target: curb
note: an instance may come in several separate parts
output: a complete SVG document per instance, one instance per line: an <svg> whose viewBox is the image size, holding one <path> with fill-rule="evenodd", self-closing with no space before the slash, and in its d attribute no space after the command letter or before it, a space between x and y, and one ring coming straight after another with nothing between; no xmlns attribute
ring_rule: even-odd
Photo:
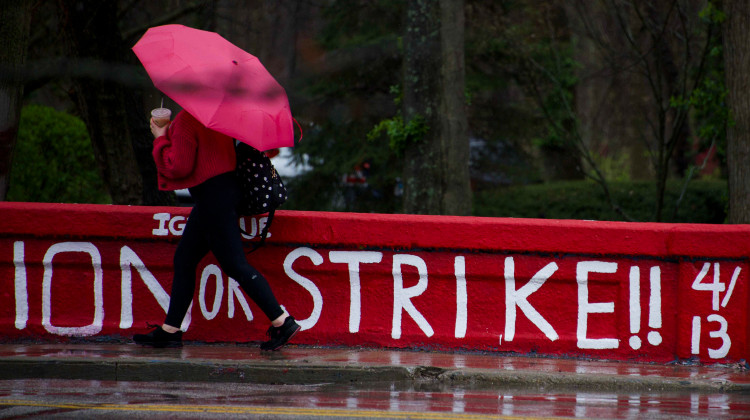
<svg viewBox="0 0 750 420"><path fill-rule="evenodd" d="M705 379L701 378L679 379L655 376L586 374L559 372L542 372L530 370L452 369L429 366L362 365L276 361L262 363L215 360L192 360L186 361L157 359L123 360L71 360L62 358L20 357L0 358L0 380L29 379L69 379L111 381L207 382L226 383L292 384L335 384L364 385L377 382L388 382L425 388L435 387L460 386L469 389L531 388L548 391L566 390L606 392L627 391L679 393L684 392L711 393L750 393L750 383L735 383L714 378Z"/></svg>
<svg viewBox="0 0 750 420"><path fill-rule="evenodd" d="M626 392L638 391L674 393L690 392L705 393L750 393L750 385L733 383L725 381L694 379L677 379L642 376L603 375L533 372L534 371L518 372L499 371L495 372L475 372L451 371L442 374L454 384L479 384L483 387L492 386L505 386L518 388L527 387L549 391L558 390L570 390L600 392L611 392L615 391Z"/></svg>

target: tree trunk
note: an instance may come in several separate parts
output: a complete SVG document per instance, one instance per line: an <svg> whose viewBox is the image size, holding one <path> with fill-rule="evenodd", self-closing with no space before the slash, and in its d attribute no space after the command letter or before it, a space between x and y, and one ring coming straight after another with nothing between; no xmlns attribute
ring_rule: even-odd
<svg viewBox="0 0 750 420"><path fill-rule="evenodd" d="M453 215L472 215L472 194L469 169L470 154L465 91L464 0L440 0L441 11L442 81L442 94L440 99L441 141L444 151L443 180L444 190L442 200L442 213Z"/></svg>
<svg viewBox="0 0 750 420"><path fill-rule="evenodd" d="M750 29L750 4L745 0L724 0L724 8L727 18L723 30L726 87L728 92L727 100L734 122L727 129L727 156L729 195L729 223L740 224L750 223L750 163L750 97L746 94L750 88L750 38L747 33Z"/></svg>
<svg viewBox="0 0 750 420"><path fill-rule="evenodd" d="M156 171L151 155L151 138L148 128L148 116L144 110L139 92L108 80L76 78L73 82L73 97L87 126L99 167L114 204L174 204L173 195L157 191ZM116 1L80 0L59 0L62 27L70 57L77 59L88 59L96 61L120 63L126 61L132 54L124 43L118 28Z"/></svg>
<svg viewBox="0 0 750 420"><path fill-rule="evenodd" d="M439 2L426 0L410 0L407 5L407 16L404 40L404 67L403 114L405 124L420 118L429 130L421 138L411 139L406 146L404 157L404 212L418 214L444 214L467 215L471 213L471 192L469 182L469 167L468 126L465 107L464 86L464 19L463 0L443 0Z"/></svg>
<svg viewBox="0 0 750 420"><path fill-rule="evenodd" d="M0 9L0 42L3 46L0 50L0 201L5 201L9 187L9 179L14 147L16 142L23 94L23 85L19 72L25 60L28 41L32 2L25 0L8 0Z"/></svg>

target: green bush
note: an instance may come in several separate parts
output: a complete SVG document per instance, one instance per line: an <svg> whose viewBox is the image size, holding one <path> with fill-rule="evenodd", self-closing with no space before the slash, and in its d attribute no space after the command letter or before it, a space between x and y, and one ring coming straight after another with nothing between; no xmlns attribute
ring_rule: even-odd
<svg viewBox="0 0 750 420"><path fill-rule="evenodd" d="M476 192L474 202L474 215L480 216L557 219L576 219L622 221L627 220L612 209L611 205L607 202L600 186L590 181L572 181L501 188L493 190ZM727 181L715 180L695 180L690 183L676 213L674 211L676 201L684 184L678 181L668 182L661 221L677 223L724 223L726 217L727 195ZM656 204L655 186L653 182L615 182L610 184L610 190L615 202L632 218L638 221L654 221Z"/></svg>
<svg viewBox="0 0 750 420"><path fill-rule="evenodd" d="M84 203L110 203L111 199L105 190L103 182L98 172L90 140L84 124L80 119L44 106L31 105L22 109L18 135L10 177L10 187L7 199L11 201Z"/></svg>

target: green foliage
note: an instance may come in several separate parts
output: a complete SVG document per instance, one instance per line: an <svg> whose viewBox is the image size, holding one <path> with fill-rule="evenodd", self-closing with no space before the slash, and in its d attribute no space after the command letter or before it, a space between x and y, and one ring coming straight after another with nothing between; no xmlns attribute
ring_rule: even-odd
<svg viewBox="0 0 750 420"><path fill-rule="evenodd" d="M401 67L401 58L397 51L405 4L397 0L334 0L323 6L324 25L316 39L327 55L341 60L332 59L330 70L321 74L312 74L309 80L302 80L292 89L302 100L294 112L308 117L304 140L292 151L298 162L303 161L313 169L309 172L285 181L290 190L290 200L284 205L285 209L392 213L401 210L401 199L394 192L403 165L383 138L367 140L369 132L384 119L397 115L397 108L391 98L400 94L394 86L400 84L398 77ZM355 172L356 168L366 168L367 185L353 185L345 182L346 176ZM390 132L398 132L398 122L392 120ZM362 60L347 60L342 57L367 57ZM383 134L389 129L387 122L382 124Z"/></svg>
<svg viewBox="0 0 750 420"><path fill-rule="evenodd" d="M703 80L701 86L694 90L688 99L673 98L671 102L672 106L690 106L694 107L696 118L700 124L698 128L698 134L701 139L707 140L724 138L727 124L729 120L730 113L726 102L727 90L724 84L723 78L723 74L713 71L710 76Z"/></svg>
<svg viewBox="0 0 750 420"><path fill-rule="evenodd" d="M424 118L420 115L413 117L409 122L405 124L400 113L394 117L380 121L367 135L368 141L376 141L384 132L388 136L390 148L398 156L402 156L403 152L410 143L414 143L419 141L428 133L428 127Z"/></svg>
<svg viewBox="0 0 750 420"><path fill-rule="evenodd" d="M726 101L726 97L728 93L725 83L723 51L722 41L720 35L721 30L720 24L726 20L726 15L714 1L709 1L699 15L702 20L708 25L709 52L705 65L705 76L687 98L681 97L671 98L671 106L675 107L692 108L694 125L696 126L701 149L706 150L713 145L717 150L717 155L723 166L726 166L726 128L733 123L730 111Z"/></svg>
<svg viewBox="0 0 750 420"><path fill-rule="evenodd" d="M332 50L342 48L355 47L374 42L385 37L390 37L400 32L400 25L402 20L404 4L403 0L336 0L323 9L323 14L326 24L322 30L318 40L325 49Z"/></svg>
<svg viewBox="0 0 750 420"><path fill-rule="evenodd" d="M556 219L569 219L623 221L622 217L614 211L606 200L599 186L589 180L552 183L510 187L475 193L474 215L481 216ZM697 180L691 182L675 216L671 218L673 209L668 209L664 222L705 223L724 223L726 216L727 194L727 185L725 181L707 180ZM655 187L652 182L642 182L614 182L610 184L612 194L616 202L630 215L639 221L654 221ZM667 182L666 202L675 203L683 185L678 181Z"/></svg>
<svg viewBox="0 0 750 420"><path fill-rule="evenodd" d="M712 24L719 24L723 23L726 19L726 15L721 8L719 1L715 0L710 0L706 5L699 13L699 17L707 23Z"/></svg>
<svg viewBox="0 0 750 420"><path fill-rule="evenodd" d="M400 200L394 193L397 178L401 172L402 163L389 148L381 142L365 140L367 127L359 124L338 124L333 121L305 133L305 140L295 148L296 156L305 155L309 158L307 162L314 170L285 180L291 196L283 208L305 210L392 213L400 210ZM355 171L355 167L370 167L366 170L367 185L349 185L344 182L344 178Z"/></svg>
<svg viewBox="0 0 750 420"><path fill-rule="evenodd" d="M368 141L376 141L385 133L389 139L389 144L390 148L398 157L402 156L403 152L410 143L417 142L423 138L428 132L428 127L423 116L419 115L414 116L406 125L399 109L394 117L384 119L377 123L367 134ZM390 92L394 97L394 103L397 107L401 105L403 97L402 89L398 84L390 87Z"/></svg>
<svg viewBox="0 0 750 420"><path fill-rule="evenodd" d="M613 200L638 220L652 220L656 192L651 183L627 184L631 165L626 153L616 152L606 157L590 156L582 141L574 109L576 84L586 82L577 79L575 34L570 34L564 2L519 2L511 0L467 2L466 55L467 109L473 142L473 185L489 189L501 183L526 183L538 180L541 166L530 158L541 148L569 146L585 153L584 169L593 162L606 178L613 181ZM295 189L286 208L390 212L399 210L398 197L392 193L401 164L397 154L412 138L426 128L418 124L410 126L398 112L399 104L390 100L400 92L391 87L400 84L401 58L392 47L403 31L404 3L397 0L333 0L323 5L323 26L316 43L334 66L301 82L290 91L305 99L294 112L307 116L309 124L303 143L293 151L297 157L308 156L313 171L290 181ZM726 116L719 25L724 18L717 1L710 0L700 16L709 26L695 27L695 39L712 38L710 59L705 68L690 67L686 80L697 80L701 74L708 75L687 98L674 98L673 105L690 110L691 133L699 135L704 150L714 138L721 158ZM582 184L588 188L578 210L588 218L622 220L602 198L593 207L588 197L602 197L602 189L597 184ZM367 187L355 190L356 201L350 200L352 190L341 179L355 167L366 162L371 164ZM692 203L698 183L693 180L681 204L676 221L697 204ZM670 185L665 202L675 203L682 184ZM547 197L529 203L534 217L541 204ZM508 215L494 212L495 202L489 203L484 215ZM662 218L668 221L673 215L668 203ZM579 217L576 212L560 212L559 217ZM492 193L483 191L478 197L491 201ZM723 213L722 198L716 198L716 207ZM556 217L551 209L541 206L549 217ZM523 172L522 176L513 176L513 169ZM343 57L362 57L363 60L348 60ZM701 51L690 51L691 56L699 56ZM519 155L514 160L507 159L513 153ZM627 140L642 141L631 135ZM357 66L343 65L355 61Z"/></svg>
<svg viewBox="0 0 750 420"><path fill-rule="evenodd" d="M630 181L630 168L629 163L631 159L630 154L627 150L623 150L612 156L604 156L592 152L592 157L597 167L603 175L605 179L612 181Z"/></svg>
<svg viewBox="0 0 750 420"><path fill-rule="evenodd" d="M537 147L565 147L572 142L572 129L575 123L573 114L574 90L579 81L576 72L581 66L574 58L574 45L564 33L549 29L556 24L562 25L564 20L560 15L560 9L551 4L504 2L501 12L491 7L480 15L490 14L506 20L501 25L485 24L488 29L472 28L467 33L467 57L478 62L467 63L467 85L473 89L491 86L482 74L489 70L501 72L504 77L493 75L495 84L511 80L524 91L527 98L536 106L530 111L538 116L537 127L530 127L532 144Z"/></svg>
<svg viewBox="0 0 750 420"><path fill-rule="evenodd" d="M98 172L90 140L84 123L76 117L60 112L48 107L32 105L23 108L10 178L9 201L86 203L107 203L111 202Z"/></svg>
<svg viewBox="0 0 750 420"><path fill-rule="evenodd" d="M544 70L536 69L537 75L530 76L539 80L526 82L531 84L526 87L537 99L542 112L547 120L547 131L545 136L534 139L534 143L538 146L548 146L563 147L570 144L574 135L571 131L574 123L573 103L575 86L578 82L575 72L580 65L572 57L573 51L570 45L552 40L546 40L533 46L531 60L544 68ZM547 86L541 91L538 86ZM530 70L534 70L532 66Z"/></svg>

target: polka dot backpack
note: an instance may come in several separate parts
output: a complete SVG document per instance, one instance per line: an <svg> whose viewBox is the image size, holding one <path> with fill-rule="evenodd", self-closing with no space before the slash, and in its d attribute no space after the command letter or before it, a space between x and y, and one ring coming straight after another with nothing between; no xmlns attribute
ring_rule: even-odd
<svg viewBox="0 0 750 420"><path fill-rule="evenodd" d="M237 163L235 171L242 193L237 210L239 216L250 216L268 214L268 219L260 235L260 242L254 244L253 251L263 244L267 236L275 210L287 200L287 192L282 180L273 166L269 157L264 153L242 142L236 142L236 153ZM245 231L241 229L244 234L250 236Z"/></svg>

